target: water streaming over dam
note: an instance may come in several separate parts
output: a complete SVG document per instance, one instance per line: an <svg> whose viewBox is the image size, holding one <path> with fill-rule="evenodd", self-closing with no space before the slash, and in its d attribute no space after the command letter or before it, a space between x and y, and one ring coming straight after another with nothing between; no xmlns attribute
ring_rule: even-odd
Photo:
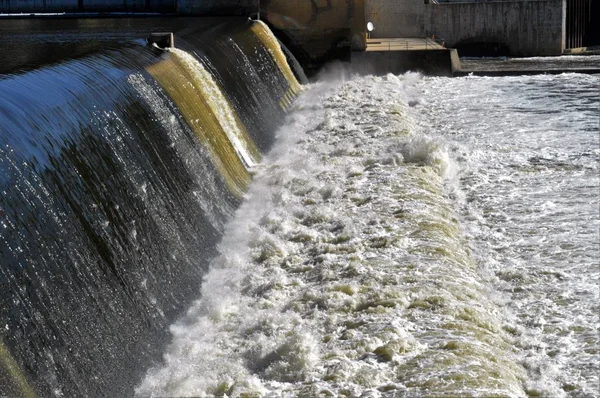
<svg viewBox="0 0 600 398"><path fill-rule="evenodd" d="M403 76L361 77L315 83L297 99L274 148L257 168L247 198L228 225L217 256L204 280L201 297L189 308L186 316L171 326L172 342L161 365L154 367L136 390L138 396L200 396L503 397L595 397L598 390L598 203L599 195L598 76L573 75L502 78L426 78L409 73Z"/></svg>
<svg viewBox="0 0 600 398"><path fill-rule="evenodd" d="M598 200L599 194L598 76L567 75L502 78L425 78L417 74L360 77L334 70L301 89L275 39L262 24L241 20L213 20L176 27L165 21L162 30L176 30L176 49L167 52L147 46L139 38L144 26L128 21L123 31L92 46L66 46L71 57L40 67L34 54L25 70L0 76L0 253L2 261L0 272L0 396L45 396L430 397L595 397L598 390Z"/></svg>
<svg viewBox="0 0 600 398"><path fill-rule="evenodd" d="M18 71L0 76L0 259L0 316L2 320L0 360L0 396L132 396L134 383L159 355L168 339L167 326L175 320L184 305L197 296L201 279L221 237L225 223L237 207L250 179L250 170L273 141L275 126L283 119L284 111L300 88L274 41L267 41L269 31L263 24L242 20L195 20L178 36L177 48L168 52L146 45L143 22L122 20L122 30L113 37L102 37L95 46L80 45L64 31L39 34L59 43L67 43L63 59L39 68L33 51L32 61ZM90 20L78 24L86 41L86 23L92 31L103 26Z"/></svg>

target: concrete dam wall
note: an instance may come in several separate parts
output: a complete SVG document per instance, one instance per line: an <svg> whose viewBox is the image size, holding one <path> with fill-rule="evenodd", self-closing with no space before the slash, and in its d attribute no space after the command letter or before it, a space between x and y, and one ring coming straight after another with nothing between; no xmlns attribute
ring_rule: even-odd
<svg viewBox="0 0 600 398"><path fill-rule="evenodd" d="M447 47L457 47L461 55L471 48L480 52L498 50L506 54L522 56L535 55L554 55L561 54L565 47L565 20L566 0L512 1L498 1L428 4L422 0L369 0L366 6L366 18L376 25L371 37L422 37L434 35L439 38L443 38Z"/></svg>
<svg viewBox="0 0 600 398"><path fill-rule="evenodd" d="M366 31L365 12L365 0L333 0L319 1L297 0L117 0L0 0L0 14L66 13L74 17L86 16L84 14L109 13L147 13L181 17L190 16L256 16L260 10L260 19L267 23L277 36L302 64L309 76L325 63L334 60L349 60L351 50L363 50L365 46Z"/></svg>
<svg viewBox="0 0 600 398"><path fill-rule="evenodd" d="M431 4L425 5L425 30L446 40L446 46L459 48L459 52L463 55L470 50L475 54L487 53L500 53L523 56L562 54L565 47L565 35L564 0L541 0L535 1L488 2Z"/></svg>

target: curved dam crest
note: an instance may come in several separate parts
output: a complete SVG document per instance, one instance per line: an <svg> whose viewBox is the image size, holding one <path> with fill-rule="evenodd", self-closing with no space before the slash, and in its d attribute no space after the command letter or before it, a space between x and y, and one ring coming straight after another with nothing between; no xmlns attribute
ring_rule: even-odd
<svg viewBox="0 0 600 398"><path fill-rule="evenodd" d="M131 396L134 384L161 352L168 339L167 328L190 300L197 297L200 283L226 222L239 204L250 180L250 170L274 141L274 129L300 88L288 66L279 64L283 56L276 40L263 24L242 19L224 19L193 25L177 36L178 47L169 52L147 46L139 37L140 22L123 22L124 29L92 50L84 43L80 51L76 36L63 39L73 41L63 60L0 76L0 191L0 241L1 327L0 374L1 396Z"/></svg>
<svg viewBox="0 0 600 398"><path fill-rule="evenodd" d="M17 51L0 36L0 53L10 55L0 67L0 321L0 397L134 396L265 397L596 397L598 392L600 274L597 267L600 143L598 133L598 75L569 74L502 77L435 78L413 73L377 77L352 75L340 64L324 69L317 81L301 86L293 57L263 23L238 18L123 20L8 21L16 41L24 46ZM150 25L153 32L174 32L176 47L166 50L145 44Z"/></svg>

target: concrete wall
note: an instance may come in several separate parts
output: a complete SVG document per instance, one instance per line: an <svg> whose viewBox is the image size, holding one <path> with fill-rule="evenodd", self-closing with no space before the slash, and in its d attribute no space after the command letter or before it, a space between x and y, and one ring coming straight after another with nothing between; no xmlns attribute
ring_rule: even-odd
<svg viewBox="0 0 600 398"><path fill-rule="evenodd" d="M466 45L480 43L496 43L507 47L510 55L520 56L543 55L557 55L562 53L565 47L565 0L537 0L529 1L458 3L430 4L425 5L425 28L428 32L446 40L446 46L459 48Z"/></svg>
<svg viewBox="0 0 600 398"><path fill-rule="evenodd" d="M354 49L364 49L365 45L366 24L365 19L364 0L327 0L321 1L311 0L261 0L261 18L265 19L272 27L282 30L303 32L308 35L314 34L318 35L334 31L349 30L351 35L348 39L353 42Z"/></svg>
<svg viewBox="0 0 600 398"><path fill-rule="evenodd" d="M459 47L482 45L494 46L506 50L511 55L523 56L532 55L554 55L561 54L565 47L565 24L566 0L535 0L487 1L456 3L425 4L425 0L366 0L366 20L374 23L376 29L370 34L373 38L396 37L422 37L434 35L439 38L443 38L447 47Z"/></svg>
<svg viewBox="0 0 600 398"><path fill-rule="evenodd" d="M265 20L276 34L293 53L305 69L308 75L312 75L325 63L336 60L344 60L349 61L351 49L356 50L361 50L365 48L366 29L364 0L261 0L261 19Z"/></svg>
<svg viewBox="0 0 600 398"><path fill-rule="evenodd" d="M425 18L425 5L423 0L367 0L365 8L366 20L372 22L376 28L371 34L371 38L402 37L425 37L424 16Z"/></svg>
<svg viewBox="0 0 600 398"><path fill-rule="evenodd" d="M420 50L394 51L374 51L356 52L352 54L351 68L353 72L364 74L385 75L389 73L398 74L404 73L408 71L418 71L428 75L445 76L453 76L454 72L460 69L460 62L456 50L452 49L435 49L426 51Z"/></svg>

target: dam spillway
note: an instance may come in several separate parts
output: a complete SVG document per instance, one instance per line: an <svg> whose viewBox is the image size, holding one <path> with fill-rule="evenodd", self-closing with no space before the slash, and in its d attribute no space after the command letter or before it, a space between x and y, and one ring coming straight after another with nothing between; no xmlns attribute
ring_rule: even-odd
<svg viewBox="0 0 600 398"><path fill-rule="evenodd" d="M578 75L441 79L418 74L354 77L343 68L323 70L318 81L301 89L265 25L242 19L153 20L151 32L175 32L176 50L168 51L146 46L147 21L61 21L63 33L39 25L40 41L17 36L24 47L2 46L7 57L0 82L1 254L0 394L11 396L328 396L421 397L426 396L593 397L598 389L597 273L598 178L597 75ZM48 40L52 51L40 53ZM34 30L32 21L19 21Z"/></svg>
<svg viewBox="0 0 600 398"><path fill-rule="evenodd" d="M67 24L46 24L38 34L55 43L56 54L43 66L33 21L8 21L5 26L15 23L13 39L23 38L24 46L5 53L19 55L3 66L15 70L0 77L0 114L1 224L0 247L1 259L2 393L17 397L33 391L40 396L131 396L134 382L160 353L168 337L167 328L188 301L196 296L199 283L223 231L224 224L239 203L250 179L249 169L272 144L276 127L299 87L287 64L281 65L280 49L265 38L270 32L259 22L227 19L162 21L163 28L176 31L178 48L169 53L146 45L145 38L150 26L162 25L139 20L118 20L119 29L106 33L111 21L79 20L71 33Z"/></svg>
<svg viewBox="0 0 600 398"><path fill-rule="evenodd" d="M247 197L230 222L203 285L201 296L171 328L173 339L160 364L151 369L136 390L136 396L253 396L494 397L559 397L596 396L598 352L595 330L599 275L594 259L597 239L598 195L597 75L566 74L557 76L434 78L413 74L345 78L341 70L308 87L296 100L273 148L256 169Z"/></svg>

